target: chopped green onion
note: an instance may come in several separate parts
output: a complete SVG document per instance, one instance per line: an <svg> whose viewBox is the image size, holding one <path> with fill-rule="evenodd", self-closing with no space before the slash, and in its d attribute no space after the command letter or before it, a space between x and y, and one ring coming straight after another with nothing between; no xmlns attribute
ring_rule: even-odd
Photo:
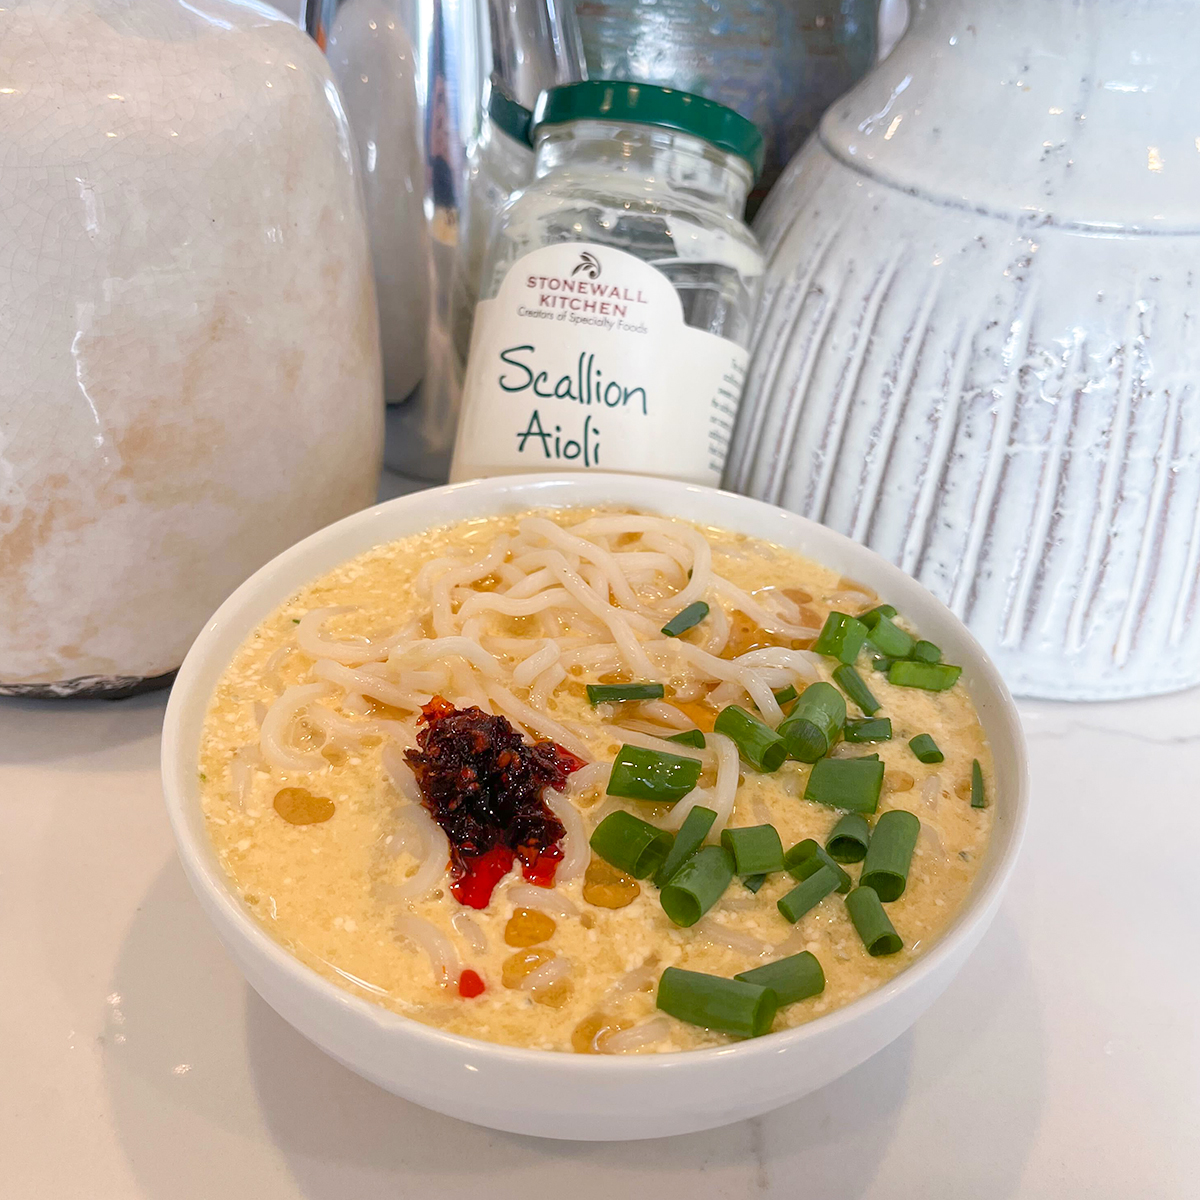
<svg viewBox="0 0 1200 1200"><path fill-rule="evenodd" d="M654 876L654 883L661 889L673 876L688 858L701 847L717 815L714 810L698 805L691 809L675 837L674 842L665 860Z"/></svg>
<svg viewBox="0 0 1200 1200"><path fill-rule="evenodd" d="M747 889L753 893L757 893L765 882L768 877L764 874L748 876L742 878L741 882Z"/></svg>
<svg viewBox="0 0 1200 1200"><path fill-rule="evenodd" d="M840 819L831 832L826 842L826 850L830 857L840 863L855 863L863 860L867 852L871 837L870 827L864 817L856 813L848 813Z"/></svg>
<svg viewBox="0 0 1200 1200"><path fill-rule="evenodd" d="M944 755L940 750L931 735L922 732L909 740L909 745L913 753L918 760L926 764L932 764L944 762Z"/></svg>
<svg viewBox="0 0 1200 1200"><path fill-rule="evenodd" d="M801 762L813 762L829 753L837 739L846 717L845 702L836 688L824 681L809 685L800 696L795 706L776 731L786 744L788 755Z"/></svg>
<svg viewBox="0 0 1200 1200"><path fill-rule="evenodd" d="M938 663L941 658L942 650L935 644L926 640L918 640L908 656L910 659L930 663Z"/></svg>
<svg viewBox="0 0 1200 1200"><path fill-rule="evenodd" d="M988 803L985 791L981 766L978 760L973 760L971 783L971 807L979 809L987 807Z"/></svg>
<svg viewBox="0 0 1200 1200"><path fill-rule="evenodd" d="M884 764L876 757L860 757L856 758L821 759L813 765L803 798L852 812L871 813L876 811L884 774Z"/></svg>
<svg viewBox="0 0 1200 1200"><path fill-rule="evenodd" d="M856 887L846 898L845 904L854 925L869 954L876 957L896 953L903 947L903 943L883 909L878 895L869 887Z"/></svg>
<svg viewBox="0 0 1200 1200"><path fill-rule="evenodd" d="M870 654L870 662L873 670L885 674L889 671L892 664L896 660L888 656L876 653Z"/></svg>
<svg viewBox="0 0 1200 1200"><path fill-rule="evenodd" d="M660 892L660 902L664 911L674 924L684 927L694 925L720 898L733 878L734 868L732 856L721 846L709 845L703 847L686 860Z"/></svg>
<svg viewBox="0 0 1200 1200"><path fill-rule="evenodd" d="M786 920L794 923L828 896L838 890L838 876L826 863L822 865L777 902L777 907Z"/></svg>
<svg viewBox="0 0 1200 1200"><path fill-rule="evenodd" d="M606 791L608 795L655 802L672 803L680 799L697 785L703 764L698 759L659 752L629 745L623 745L615 758Z"/></svg>
<svg viewBox="0 0 1200 1200"><path fill-rule="evenodd" d="M780 836L773 825L764 824L750 827L725 828L721 835L721 844L733 856L736 874L744 876L764 874L784 870L784 855Z"/></svg>
<svg viewBox="0 0 1200 1200"><path fill-rule="evenodd" d="M834 611L829 614L813 648L818 653L839 659L842 663L853 663L862 647L869 631L862 621L847 614Z"/></svg>
<svg viewBox="0 0 1200 1200"><path fill-rule="evenodd" d="M794 686L791 685L779 691L773 693L777 703L782 706L790 703L797 698L798 694Z"/></svg>
<svg viewBox="0 0 1200 1200"><path fill-rule="evenodd" d="M710 609L708 604L703 601L696 601L686 607L670 620L662 627L661 632L669 637L677 637L697 625L709 615Z"/></svg>
<svg viewBox="0 0 1200 1200"><path fill-rule="evenodd" d="M773 990L741 981L669 967L661 975L657 992L656 1004L659 1009L681 1020L716 1031L743 1037L761 1036L769 1031L778 1007L778 998Z"/></svg>
<svg viewBox="0 0 1200 1200"><path fill-rule="evenodd" d="M738 705L729 705L720 712L714 723L714 732L726 735L736 743L742 759L761 772L773 772L780 767L787 756L787 748L781 736L746 710Z"/></svg>
<svg viewBox="0 0 1200 1200"><path fill-rule="evenodd" d="M951 688L957 681L961 673L961 667L940 663L929 663L904 660L893 662L888 671L889 682L897 686L916 688L931 691L942 691Z"/></svg>
<svg viewBox="0 0 1200 1200"><path fill-rule="evenodd" d="M707 746L704 733L698 729L691 729L669 736L665 740L683 745L703 749Z"/></svg>
<svg viewBox="0 0 1200 1200"><path fill-rule="evenodd" d="M847 719L843 732L844 740L849 743L870 743L892 740L892 727L890 718Z"/></svg>
<svg viewBox="0 0 1200 1200"><path fill-rule="evenodd" d="M881 618L893 619L898 615L897 610L889 604L882 604L860 615L858 619L872 629Z"/></svg>
<svg viewBox="0 0 1200 1200"><path fill-rule="evenodd" d="M671 835L627 812L619 810L609 814L595 829L589 843L593 851L604 860L625 873L639 879L644 878L654 873L667 856L672 846Z"/></svg>
<svg viewBox="0 0 1200 1200"><path fill-rule="evenodd" d="M660 683L634 683L614 685L597 685L587 684L586 689L587 697L590 704L595 705L602 703L662 699L665 694L664 686Z"/></svg>
<svg viewBox="0 0 1200 1200"><path fill-rule="evenodd" d="M890 810L880 816L871 835L860 878L860 885L873 889L881 901L890 902L897 900L905 891L908 873L920 828L920 820L913 814L903 810Z"/></svg>
<svg viewBox="0 0 1200 1200"><path fill-rule="evenodd" d="M838 685L866 716L871 717L879 710L880 706L857 670L852 666L843 664L834 670L833 677Z"/></svg>
<svg viewBox="0 0 1200 1200"><path fill-rule="evenodd" d="M838 891L843 894L849 891L852 885L852 879L837 862L813 838L805 839L788 850L784 857L784 867L798 882L802 882L825 865L834 871L838 879Z"/></svg>
<svg viewBox="0 0 1200 1200"><path fill-rule="evenodd" d="M907 657L912 651L917 640L887 617L881 615L869 632L870 643L883 654L899 658Z"/></svg>
<svg viewBox="0 0 1200 1200"><path fill-rule="evenodd" d="M804 951L734 975L734 979L768 988L776 993L780 1007L820 994L825 988L825 977L819 961L811 952Z"/></svg>

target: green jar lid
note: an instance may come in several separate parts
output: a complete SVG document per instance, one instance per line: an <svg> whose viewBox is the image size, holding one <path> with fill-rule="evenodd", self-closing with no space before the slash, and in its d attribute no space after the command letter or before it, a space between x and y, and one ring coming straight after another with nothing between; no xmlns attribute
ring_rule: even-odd
<svg viewBox="0 0 1200 1200"><path fill-rule="evenodd" d="M486 85L487 93L484 106L492 122L510 137L525 146L532 146L532 113L507 94L501 85L494 78L488 80Z"/></svg>
<svg viewBox="0 0 1200 1200"><path fill-rule="evenodd" d="M754 123L724 105L700 96L670 88L636 82L590 80L549 88L541 94L533 115L532 128L578 120L597 120L631 122L668 128L696 136L749 162L756 179L761 172L764 161L764 139Z"/></svg>

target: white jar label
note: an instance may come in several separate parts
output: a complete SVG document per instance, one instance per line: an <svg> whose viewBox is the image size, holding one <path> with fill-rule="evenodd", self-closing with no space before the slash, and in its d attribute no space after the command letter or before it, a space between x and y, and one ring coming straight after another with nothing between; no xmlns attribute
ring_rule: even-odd
<svg viewBox="0 0 1200 1200"><path fill-rule="evenodd" d="M538 470L610 470L663 476L712 485L719 485L743 384L748 354L731 341L685 324L680 299L666 275L627 252L598 244L567 243L539 248L512 264L495 298L477 305L451 480Z"/></svg>

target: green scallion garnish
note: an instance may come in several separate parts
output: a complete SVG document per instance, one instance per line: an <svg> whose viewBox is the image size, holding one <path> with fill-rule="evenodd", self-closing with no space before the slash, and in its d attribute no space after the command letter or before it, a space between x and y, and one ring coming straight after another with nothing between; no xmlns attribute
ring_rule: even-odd
<svg viewBox="0 0 1200 1200"><path fill-rule="evenodd" d="M817 682L806 687L791 712L780 724L776 732L785 742L788 755L801 762L814 762L829 753L836 741L846 718L845 702L836 688L825 682Z"/></svg>
<svg viewBox="0 0 1200 1200"><path fill-rule="evenodd" d="M661 867L655 873L654 882L661 890L688 858L701 847L716 818L716 811L697 805L691 809L675 837L673 844Z"/></svg>
<svg viewBox="0 0 1200 1200"><path fill-rule="evenodd" d="M892 740L892 725L890 718L871 717L860 719L847 719L843 731L844 740L849 743L871 743Z"/></svg>
<svg viewBox="0 0 1200 1200"><path fill-rule="evenodd" d="M770 989L775 992L780 1007L820 994L825 988L825 977L819 961L811 952L805 951L737 974L734 979Z"/></svg>
<svg viewBox="0 0 1200 1200"><path fill-rule="evenodd" d="M664 686L660 683L632 683L630 684L602 685L587 684L586 689L587 697L590 704L594 705L611 702L622 702L661 699L665 696Z"/></svg>
<svg viewBox="0 0 1200 1200"><path fill-rule="evenodd" d="M704 733L698 729L691 729L669 736L665 740L683 745L703 749L707 746Z"/></svg>
<svg viewBox="0 0 1200 1200"><path fill-rule="evenodd" d="M765 882L768 875L762 874L760 875L746 876L741 879L743 886L753 893L757 893Z"/></svg>
<svg viewBox="0 0 1200 1200"><path fill-rule="evenodd" d="M784 857L784 867L798 882L802 882L823 866L829 867L838 878L837 890L843 894L849 891L852 885L851 877L842 868L815 839L808 838L803 840L788 850Z"/></svg>
<svg viewBox="0 0 1200 1200"><path fill-rule="evenodd" d="M870 827L864 817L856 813L847 813L835 825L826 842L826 850L830 857L839 863L853 863L863 861L871 839Z"/></svg>
<svg viewBox="0 0 1200 1200"><path fill-rule="evenodd" d="M769 773L779 769L787 755L787 749L783 737L739 705L729 705L720 712L714 723L714 732L730 737L737 745L741 758L759 771Z"/></svg>
<svg viewBox="0 0 1200 1200"><path fill-rule="evenodd" d="M899 658L907 657L913 649L917 640L886 616L881 616L870 630L869 637L870 644L883 654Z"/></svg>
<svg viewBox="0 0 1200 1200"><path fill-rule="evenodd" d="M888 681L896 686L916 688L931 691L942 691L951 688L957 681L961 673L961 667L942 663L929 663L906 660L899 660L892 663L888 671Z"/></svg>
<svg viewBox="0 0 1200 1200"><path fill-rule="evenodd" d="M813 648L818 653L836 658L845 664L853 663L866 640L869 631L862 621L847 614L834 611L829 614Z"/></svg>
<svg viewBox="0 0 1200 1200"><path fill-rule="evenodd" d="M708 616L710 611L709 605L703 601L696 601L686 607L673 617L662 627L661 632L669 637L677 637L696 626Z"/></svg>
<svg viewBox="0 0 1200 1200"><path fill-rule="evenodd" d="M891 902L899 898L904 892L912 856L920 829L919 819L912 813L902 810L890 810L879 817L872 832L860 877L860 885L874 890L881 901Z"/></svg>
<svg viewBox="0 0 1200 1200"><path fill-rule="evenodd" d="M665 913L674 924L684 927L694 925L720 898L733 878L734 868L732 856L723 846L709 845L701 848L684 861L660 892L660 902Z"/></svg>
<svg viewBox="0 0 1200 1200"><path fill-rule="evenodd" d="M894 619L898 614L897 610L889 604L882 604L860 615L858 619L867 625L869 629L873 628L880 618Z"/></svg>
<svg viewBox="0 0 1200 1200"><path fill-rule="evenodd" d="M765 824L759 826L727 828L721 833L721 845L733 855L735 873L742 876L753 876L784 870L784 854L780 836L773 825Z"/></svg>
<svg viewBox="0 0 1200 1200"><path fill-rule="evenodd" d="M926 640L918 640L908 656L912 660L930 663L936 663L940 662L942 651L936 644Z"/></svg>
<svg viewBox="0 0 1200 1200"><path fill-rule="evenodd" d="M655 872L666 858L672 846L672 839L670 834L622 810L611 812L597 827L590 838L589 844L596 854L614 867L635 878L645 878Z"/></svg>
<svg viewBox="0 0 1200 1200"><path fill-rule="evenodd" d="M790 703L796 699L798 694L794 686L790 685L779 691L773 693L776 701L781 707Z"/></svg>
<svg viewBox="0 0 1200 1200"><path fill-rule="evenodd" d="M932 764L944 762L944 755L938 747L932 736L926 733L921 733L909 740L909 745L916 758L923 763Z"/></svg>
<svg viewBox="0 0 1200 1200"><path fill-rule="evenodd" d="M753 1037L768 1033L778 1008L778 999L774 990L743 981L667 967L660 978L656 1000L657 1007L668 1014L691 1024L740 1037Z"/></svg>
<svg viewBox="0 0 1200 1200"><path fill-rule="evenodd" d="M971 807L979 809L987 807L988 802L985 792L981 765L977 760L973 760L972 766L971 789Z"/></svg>
<svg viewBox="0 0 1200 1200"><path fill-rule="evenodd" d="M629 745L622 745L614 761L606 790L608 795L660 803L674 803L696 787L702 768L701 760L656 751Z"/></svg>
<svg viewBox="0 0 1200 1200"><path fill-rule="evenodd" d="M880 707L879 703L870 691L859 672L852 666L844 664L833 671L833 678L838 685L866 716L874 716Z"/></svg>
<svg viewBox="0 0 1200 1200"><path fill-rule="evenodd" d="M838 890L839 876L827 865L822 863L819 868L777 901L777 907L786 920L794 923L828 896Z"/></svg>
<svg viewBox="0 0 1200 1200"><path fill-rule="evenodd" d="M903 943L883 909L878 895L871 888L859 886L846 896L845 903L852 921L868 953L875 957L893 954L902 949Z"/></svg>
<svg viewBox="0 0 1200 1200"><path fill-rule="evenodd" d="M814 764L804 793L804 798L847 811L871 814L876 811L884 774L884 764L876 757L824 758Z"/></svg>

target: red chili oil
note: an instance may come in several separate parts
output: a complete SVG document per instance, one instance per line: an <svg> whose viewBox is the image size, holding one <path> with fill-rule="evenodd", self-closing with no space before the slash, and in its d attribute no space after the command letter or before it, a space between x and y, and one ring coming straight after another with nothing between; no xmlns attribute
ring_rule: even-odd
<svg viewBox="0 0 1200 1200"><path fill-rule="evenodd" d="M485 984L482 978L473 970L468 968L461 972L458 983L458 990L461 997L466 998L473 998L485 992Z"/></svg>
<svg viewBox="0 0 1200 1200"><path fill-rule="evenodd" d="M519 858L525 879L541 886L552 886L565 829L542 799L546 787L561 790L570 774L584 765L580 759L552 741L527 742L505 717L488 714L476 707L458 709L439 696L423 707L417 749L405 753L420 786L423 804L446 834L451 846L452 892L462 905L479 909L488 906L493 889Z"/></svg>

